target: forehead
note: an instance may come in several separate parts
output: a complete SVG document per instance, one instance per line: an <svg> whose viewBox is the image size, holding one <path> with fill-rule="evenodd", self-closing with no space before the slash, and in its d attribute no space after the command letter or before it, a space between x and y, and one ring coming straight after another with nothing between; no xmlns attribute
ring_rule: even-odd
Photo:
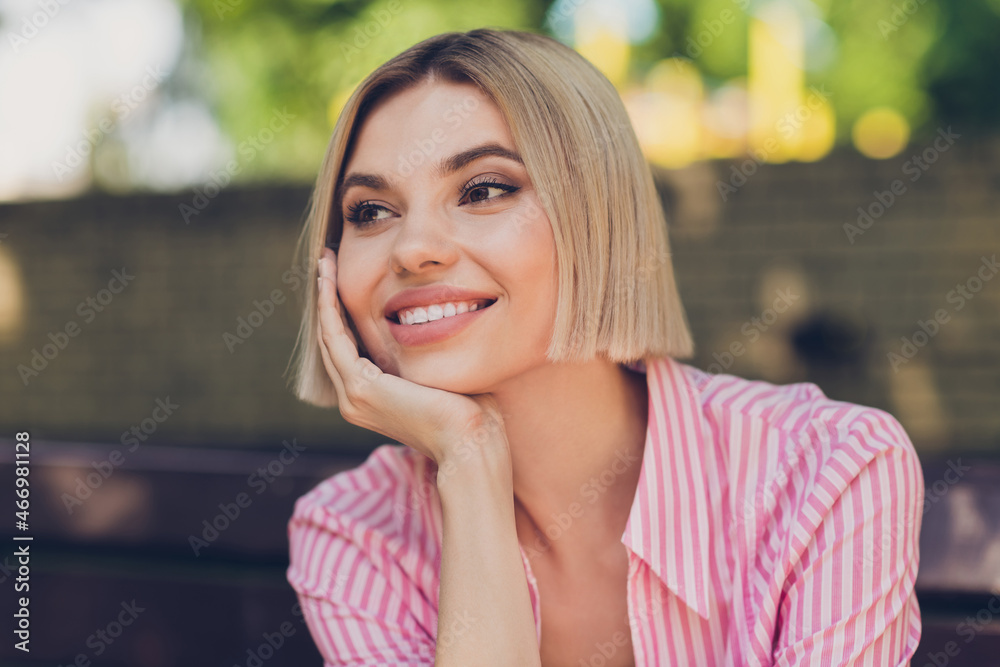
<svg viewBox="0 0 1000 667"><path fill-rule="evenodd" d="M514 150L515 146L508 127L498 107L475 84L444 81L422 83L391 95L378 103L363 122L346 170L405 175L436 164L440 159L475 145L494 142Z"/></svg>

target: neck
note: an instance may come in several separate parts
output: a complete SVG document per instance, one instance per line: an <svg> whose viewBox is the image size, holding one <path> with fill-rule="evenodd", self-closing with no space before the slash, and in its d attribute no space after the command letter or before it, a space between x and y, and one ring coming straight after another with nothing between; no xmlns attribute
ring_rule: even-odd
<svg viewBox="0 0 1000 667"><path fill-rule="evenodd" d="M502 413L511 453L518 536L527 553L536 555L540 552L557 560L618 546L635 495L647 430L647 392L646 377L600 357L583 363L547 363L506 382L492 392Z"/></svg>

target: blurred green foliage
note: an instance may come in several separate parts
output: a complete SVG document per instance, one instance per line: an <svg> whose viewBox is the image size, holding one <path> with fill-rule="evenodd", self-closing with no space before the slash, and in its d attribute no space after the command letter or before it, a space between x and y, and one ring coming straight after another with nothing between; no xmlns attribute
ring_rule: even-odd
<svg viewBox="0 0 1000 667"><path fill-rule="evenodd" d="M332 131L331 106L380 64L415 43L440 32L463 31L485 26L533 30L543 21L544 7L525 2L473 3L454 0L380 0L376 2L297 0L190 0L184 3L196 58L207 63L207 71L200 81L201 94L208 98L223 128L235 144L266 126L275 109L286 109L296 117L290 128L240 175L243 179L264 178L275 180L309 181L315 178Z"/></svg>
<svg viewBox="0 0 1000 667"><path fill-rule="evenodd" d="M277 108L296 115L291 128L241 176L245 179L309 181L315 177L328 141L340 100L376 66L413 44L437 33L485 27L513 28L549 33L545 16L552 3L514 0L498 3L461 0L338 0L183 0L192 57L206 66L196 85L209 102L234 145L265 126ZM796 4L806 20L806 84L826 85L837 114L837 143L850 143L850 127L863 112L877 106L892 106L909 120L916 138L948 123L958 131L995 131L1000 120L1000 0L802 0ZM637 77L657 60L673 56L689 57L703 74L708 89L746 75L748 19L763 3L750 0L657 0L659 27L647 41L633 45L631 69ZM702 49L692 49L690 40L728 9L736 19ZM572 8L600 0L572 0Z"/></svg>

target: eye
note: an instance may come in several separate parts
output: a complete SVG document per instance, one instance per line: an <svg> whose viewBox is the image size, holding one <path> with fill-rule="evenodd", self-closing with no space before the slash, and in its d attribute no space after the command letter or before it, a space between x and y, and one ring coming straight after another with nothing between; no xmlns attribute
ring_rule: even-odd
<svg viewBox="0 0 1000 667"><path fill-rule="evenodd" d="M463 188L462 195L462 201L468 199L468 202L474 204L501 198L507 194L511 194L519 189L519 187L497 181L491 177L486 176L474 180L470 182ZM501 194L490 194L497 192Z"/></svg>
<svg viewBox="0 0 1000 667"><path fill-rule="evenodd" d="M348 205L344 218L357 227L364 227L372 224L379 220L389 217L390 213L387 208L369 201L363 201ZM379 215L383 213L386 215Z"/></svg>

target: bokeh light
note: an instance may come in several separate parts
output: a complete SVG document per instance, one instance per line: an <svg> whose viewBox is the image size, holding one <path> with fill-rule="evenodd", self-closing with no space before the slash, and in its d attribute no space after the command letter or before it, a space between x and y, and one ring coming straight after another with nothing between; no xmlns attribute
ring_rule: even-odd
<svg viewBox="0 0 1000 667"><path fill-rule="evenodd" d="M628 42L624 37L612 30L607 29L599 25L589 25L581 20L578 24L579 34L576 41L576 49L593 64L615 85L620 87L625 83L628 69L630 51Z"/></svg>
<svg viewBox="0 0 1000 667"><path fill-rule="evenodd" d="M802 111L804 80L804 50L802 26L798 14L788 1L776 0L759 9L750 25L749 88L751 110L750 149L766 153L768 162L784 162L796 157L802 137L802 124L798 118Z"/></svg>
<svg viewBox="0 0 1000 667"><path fill-rule="evenodd" d="M942 14L954 11L927 4L896 27L882 5L862 5L845 12L837 0L675 0L557 0L541 5L515 0L502 6L449 0L378 0L359 9L292 0L276 12L272 5L210 0L107 0L59 5L58 13L33 27L40 8L36 0L10 0L0 5L0 21L14 57L0 57L0 90L9 103L0 105L0 200L71 197L92 189L122 193L135 190L175 191L198 186L238 155L239 142L259 131L278 109L288 108L296 123L236 175L234 182L267 180L311 182L335 122L353 88L377 65L431 34L490 26L548 33L580 52L605 74L622 95L650 161L662 166L680 167L696 161L754 156L762 162L816 161L841 144L851 144L866 156L883 159L898 154L913 133L935 128L945 110L980 119L995 118L995 105L986 86L971 95L943 94L982 74L984 46L977 33L941 33ZM663 79L662 63L669 62L679 76ZM940 58L944 42L958 55ZM980 13L981 24L997 17Z"/></svg>
<svg viewBox="0 0 1000 667"><path fill-rule="evenodd" d="M678 58L661 60L649 72L643 85L635 88L624 95L626 106L647 159L661 167L681 167L698 158L702 150L701 123L703 88L701 77L689 60Z"/></svg>
<svg viewBox="0 0 1000 667"><path fill-rule="evenodd" d="M909 139L910 133L909 124L904 116L894 109L886 107L878 107L865 112L855 123L852 132L852 140L857 150L866 156L875 159L887 159L899 154L905 147Z"/></svg>

